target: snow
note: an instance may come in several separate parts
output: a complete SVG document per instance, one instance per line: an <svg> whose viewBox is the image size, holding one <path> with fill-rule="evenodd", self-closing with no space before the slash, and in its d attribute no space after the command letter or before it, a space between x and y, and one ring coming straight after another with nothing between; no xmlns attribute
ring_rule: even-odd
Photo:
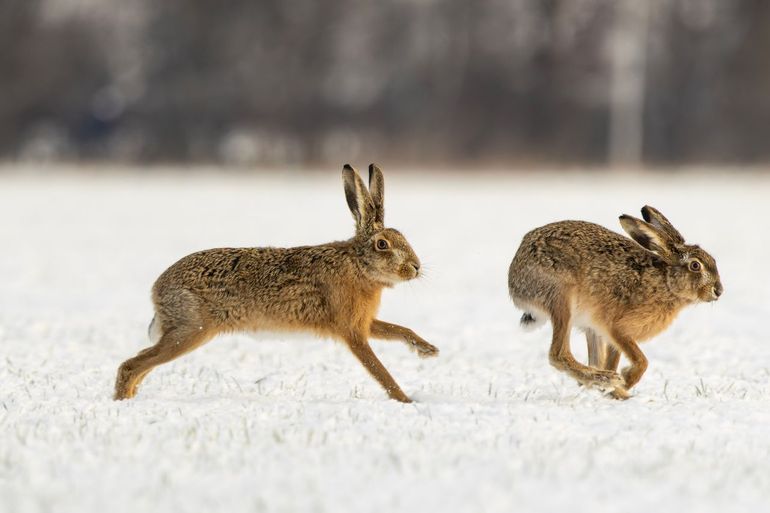
<svg viewBox="0 0 770 513"><path fill-rule="evenodd" d="M770 245L770 177L733 170L616 176L580 171L558 174L386 173L386 222L407 235L428 272L426 277L385 292L380 318L408 326L442 349L438 359L422 360L400 343L373 341L376 352L415 404L405 405L390 400L343 346L330 341L282 336L229 335L151 373L133 401L110 400L118 364L147 345L147 326L152 316L149 289L155 277L176 259L195 250L217 246L296 245L345 238L353 231L338 171L295 175L277 172L256 176L206 170L191 172L157 169L131 174L125 169L99 174L62 169L53 175L6 168L0 176L0 277L0 512L310 511L321 512L428 511L455 512L482 511L760 511L770 498L770 352L766 325L770 310L766 260ZM507 267L524 232L538 225L564 218L588 219L619 231L618 214L637 214L644 203L658 207L691 240L715 255L726 291L721 300L687 309L669 330L643 346L651 366L629 401L617 402L580 387L548 365L549 326L527 333L517 327L520 315L507 296ZM572 350L585 360L585 339L576 331Z"/></svg>

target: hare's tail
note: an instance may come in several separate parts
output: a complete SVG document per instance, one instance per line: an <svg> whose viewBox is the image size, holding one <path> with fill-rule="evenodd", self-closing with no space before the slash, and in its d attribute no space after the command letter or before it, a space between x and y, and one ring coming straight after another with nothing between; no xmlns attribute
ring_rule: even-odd
<svg viewBox="0 0 770 513"><path fill-rule="evenodd" d="M148 337L151 342L155 345L160 339L162 334L161 332L161 328L157 320L157 316L154 316L148 327Z"/></svg>
<svg viewBox="0 0 770 513"><path fill-rule="evenodd" d="M529 331L535 330L541 326L545 323L545 317L541 314L537 315L532 312L526 311L522 316L520 320L520 325L524 330Z"/></svg>

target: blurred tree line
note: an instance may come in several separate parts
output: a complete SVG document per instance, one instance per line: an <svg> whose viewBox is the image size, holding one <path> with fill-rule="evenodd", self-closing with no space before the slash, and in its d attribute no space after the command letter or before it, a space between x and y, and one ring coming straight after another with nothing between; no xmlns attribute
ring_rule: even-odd
<svg viewBox="0 0 770 513"><path fill-rule="evenodd" d="M421 163L599 163L622 161L656 164L699 162L752 163L770 158L770 146L766 142L770 118L770 4L761 0L410 0L379 1L343 0L162 0L3 0L0 4L0 157L15 159L108 159L134 162L195 161L243 164L291 164L334 163L355 158Z"/></svg>

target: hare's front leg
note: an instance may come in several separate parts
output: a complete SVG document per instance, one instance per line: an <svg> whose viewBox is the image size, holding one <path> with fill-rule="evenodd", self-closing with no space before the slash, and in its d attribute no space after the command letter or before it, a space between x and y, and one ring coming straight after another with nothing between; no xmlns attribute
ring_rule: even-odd
<svg viewBox="0 0 770 513"><path fill-rule="evenodd" d="M409 348L417 353L421 357L436 357L439 353L439 349L426 341L419 336L411 329L398 325L375 319L372 323L370 329L371 336L378 339L389 340L400 340L407 344Z"/></svg>
<svg viewBox="0 0 770 513"><path fill-rule="evenodd" d="M619 363L620 353L613 346L608 343L593 330L589 329L586 332L586 336L588 351L589 365L595 368L609 370L616 372Z"/></svg>
<svg viewBox="0 0 770 513"><path fill-rule="evenodd" d="M616 373L620 356L620 352L616 349L591 328L585 331L588 351L589 364L591 367ZM630 397L626 389L621 386L611 391L611 396L616 399L624 400Z"/></svg>
<svg viewBox="0 0 770 513"><path fill-rule="evenodd" d="M639 382L646 370L648 365L648 361L636 342L629 338L619 333L612 333L615 344L623 353L628 359L631 365L622 370L622 375L625 381L625 385L626 389L630 389Z"/></svg>
<svg viewBox="0 0 770 513"><path fill-rule="evenodd" d="M376 356L369 345L365 337L359 334L353 334L346 339L347 344L354 355L374 378L375 378L388 394L390 398L405 403L409 403L413 401L402 391L396 382Z"/></svg>

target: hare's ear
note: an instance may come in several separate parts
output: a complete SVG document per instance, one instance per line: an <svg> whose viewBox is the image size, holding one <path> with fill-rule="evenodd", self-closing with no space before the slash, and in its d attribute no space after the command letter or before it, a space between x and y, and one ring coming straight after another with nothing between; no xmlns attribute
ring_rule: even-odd
<svg viewBox="0 0 770 513"><path fill-rule="evenodd" d="M619 218L621 226L631 237L635 241L644 248L656 254L669 263L674 263L678 260L675 255L675 251L674 243L665 232L661 231L651 224L631 216L622 214Z"/></svg>
<svg viewBox="0 0 770 513"><path fill-rule="evenodd" d="M668 237L676 244L684 244L684 239L680 233L660 211L650 206L644 206L641 210L643 219L659 230L665 232Z"/></svg>
<svg viewBox="0 0 770 513"><path fill-rule="evenodd" d="M382 171L376 164L372 163L369 167L369 190L374 206L374 223L382 226L384 223L384 179Z"/></svg>
<svg viewBox="0 0 770 513"><path fill-rule="evenodd" d="M374 213L374 206L370 195L364 183L358 174L349 164L345 164L342 170L346 200L356 222L356 228L357 232L361 232L370 228L373 221Z"/></svg>

